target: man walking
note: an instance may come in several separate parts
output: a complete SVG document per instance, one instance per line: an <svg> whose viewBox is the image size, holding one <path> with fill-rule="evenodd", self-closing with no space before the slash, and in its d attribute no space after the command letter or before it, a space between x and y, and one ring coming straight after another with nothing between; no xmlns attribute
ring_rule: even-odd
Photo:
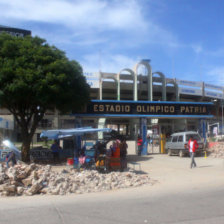
<svg viewBox="0 0 224 224"><path fill-rule="evenodd" d="M188 147L191 159L191 163L190 168L195 167L196 167L196 163L194 159L196 151L198 147L198 144L196 140L194 140L191 136L188 142Z"/></svg>
<svg viewBox="0 0 224 224"><path fill-rule="evenodd" d="M12 166L15 166L13 165L17 164L16 157L15 153L12 151L10 151L6 156L6 165L8 169L9 167L9 162L11 161L12 162Z"/></svg>

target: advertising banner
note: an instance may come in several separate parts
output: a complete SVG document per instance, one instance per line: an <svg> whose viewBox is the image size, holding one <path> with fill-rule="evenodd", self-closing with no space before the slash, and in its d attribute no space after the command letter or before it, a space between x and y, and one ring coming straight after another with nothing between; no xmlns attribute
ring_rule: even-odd
<svg viewBox="0 0 224 224"><path fill-rule="evenodd" d="M205 82L204 86L205 88L212 89L220 91L223 91L224 90L223 87L211 84L206 84Z"/></svg>
<svg viewBox="0 0 224 224"><path fill-rule="evenodd" d="M213 91L209 91L205 90L205 94L204 92L205 96L213 98L223 99L223 94L218 92Z"/></svg>
<svg viewBox="0 0 224 224"><path fill-rule="evenodd" d="M185 88L179 87L179 92L180 94L195 95L202 96L202 89L197 89L189 88Z"/></svg>
<svg viewBox="0 0 224 224"><path fill-rule="evenodd" d="M201 87L202 89L203 83L201 82L197 82L193 81L183 80L176 79L176 83L179 85L187 86L196 87Z"/></svg>

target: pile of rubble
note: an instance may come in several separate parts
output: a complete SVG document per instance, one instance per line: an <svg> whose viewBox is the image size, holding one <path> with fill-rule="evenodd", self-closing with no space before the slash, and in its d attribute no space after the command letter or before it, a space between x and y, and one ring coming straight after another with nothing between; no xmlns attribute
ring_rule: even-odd
<svg viewBox="0 0 224 224"><path fill-rule="evenodd" d="M72 168L68 168L64 169L59 172L53 171L50 165L38 165L33 163L29 165L21 164L13 167L7 168L0 163L0 195L3 196L32 195L37 194L62 195L74 193L79 194L91 192L97 192L107 190L119 189L120 188L137 187L143 185L149 184L153 185L154 181L150 179L148 175L138 174L130 171L126 172L113 172L105 174L97 172L96 170L84 170L79 172Z"/></svg>
<svg viewBox="0 0 224 224"><path fill-rule="evenodd" d="M216 158L224 158L224 142L217 142L217 144L216 144L207 150L209 155L210 156Z"/></svg>

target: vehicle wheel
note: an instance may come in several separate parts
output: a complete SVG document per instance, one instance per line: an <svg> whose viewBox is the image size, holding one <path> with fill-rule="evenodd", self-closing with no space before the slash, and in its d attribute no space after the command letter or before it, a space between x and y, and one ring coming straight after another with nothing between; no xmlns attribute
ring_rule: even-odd
<svg viewBox="0 0 224 224"><path fill-rule="evenodd" d="M172 154L172 150L170 149L168 149L168 156L171 156Z"/></svg>
<svg viewBox="0 0 224 224"><path fill-rule="evenodd" d="M182 157L184 156L183 150L180 150L179 152L179 156Z"/></svg>

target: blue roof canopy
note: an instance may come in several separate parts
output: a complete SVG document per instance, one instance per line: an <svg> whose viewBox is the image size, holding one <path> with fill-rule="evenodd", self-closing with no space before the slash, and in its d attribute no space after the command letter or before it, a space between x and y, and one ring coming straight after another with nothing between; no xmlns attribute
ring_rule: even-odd
<svg viewBox="0 0 224 224"><path fill-rule="evenodd" d="M45 137L49 139L56 139L68 137L74 136L78 136L82 135L86 133L99 132L110 132L113 130L109 128L97 128L87 127L83 127L81 128L67 129L63 129L51 130L43 131L40 136L41 138Z"/></svg>

